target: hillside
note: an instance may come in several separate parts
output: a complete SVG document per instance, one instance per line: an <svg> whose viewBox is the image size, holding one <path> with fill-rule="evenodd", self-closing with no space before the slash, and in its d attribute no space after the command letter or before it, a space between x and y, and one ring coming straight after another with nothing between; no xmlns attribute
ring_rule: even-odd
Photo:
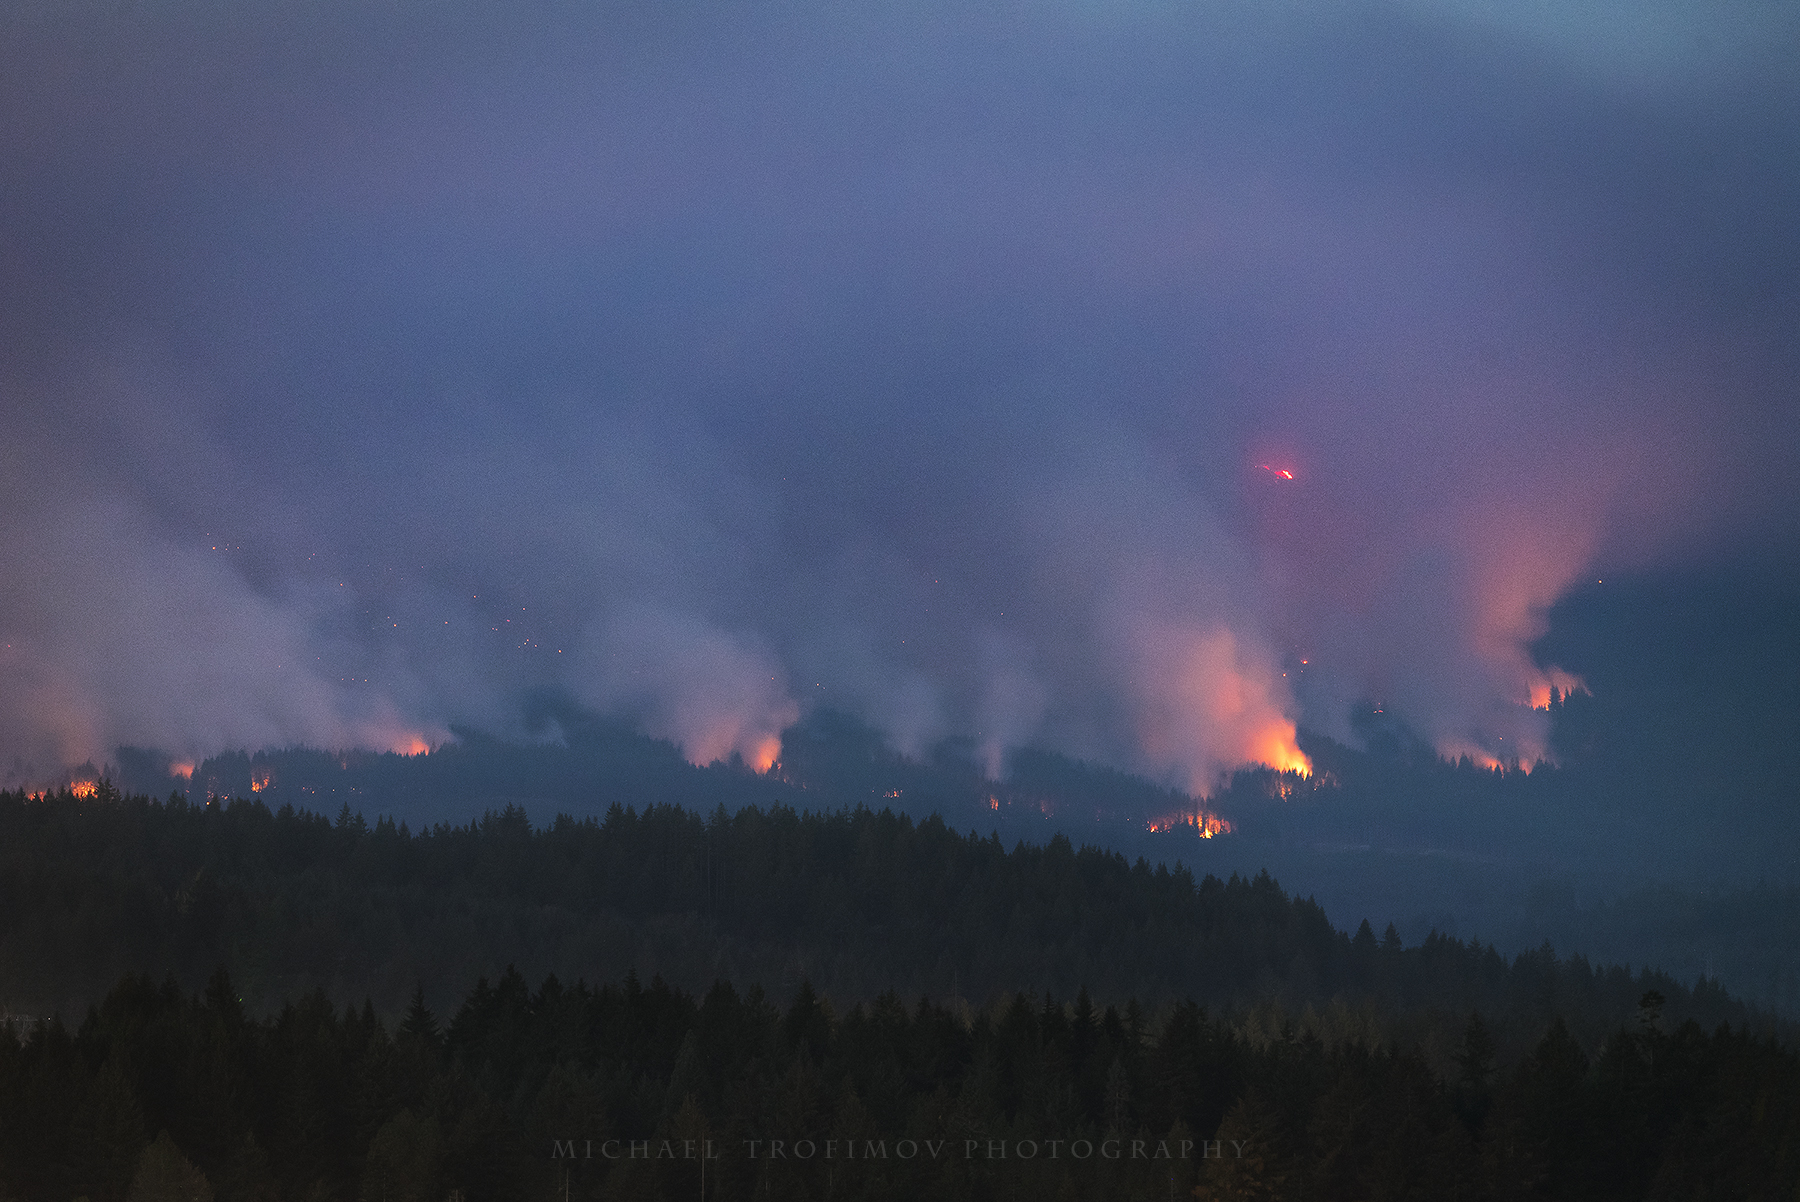
<svg viewBox="0 0 1800 1202"><path fill-rule="evenodd" d="M1764 1021L1709 982L1691 990L1665 975L1597 967L1544 950L1514 957L1438 934L1406 947L1397 932L1344 934L1314 901L1290 896L1268 875L1219 879L1053 838L1043 845L1015 844L886 811L846 810L823 814L750 806L705 817L676 807L614 808L601 820L561 817L535 828L518 807L417 832L341 809L337 819L250 801L203 805L102 793L89 798L0 796L0 979L15 1012L76 1014L126 972L170 973L193 988L223 965L253 1008L271 1008L316 988L396 1014L420 982L433 999L453 997L513 964L528 975L607 981L634 970L697 991L720 979L787 993L804 979L845 1002L896 992L982 1003L1007 991L1138 999L1152 1006L1187 997L1210 1006L1371 1009L1390 1023L1434 1025L1476 1008L1490 1015L1501 1044L1524 1046L1555 1013L1595 1040L1631 1013L1647 988L1668 997L1671 1017L1740 1024Z"/></svg>
<svg viewBox="0 0 1800 1202"><path fill-rule="evenodd" d="M917 758L894 751L876 730L824 708L785 732L777 769L765 775L732 764L690 765L676 748L565 705L538 716L548 742L514 744L470 731L426 756L294 749L220 755L193 766L190 778L171 777L169 756L122 750L110 774L124 792L247 799L334 815L345 805L375 821L383 815L421 830L439 823L464 824L515 805L538 817L604 818L610 808L675 806L701 814L749 805L823 811L862 806L999 836L1003 844L1046 844L1056 835L1152 863L1181 861L1199 875L1252 877L1266 869L1318 899L1346 931L1367 917L1379 930L1392 923L1410 944L1435 931L1493 943L1509 956L1543 946L1663 969L1691 983L1704 975L1762 1006L1793 1015L1800 1000L1800 927L1792 921L1794 878L1779 868L1791 844L1776 832L1761 842L1762 869L1733 854L1718 868L1720 832L1707 830L1698 798L1718 812L1731 803L1730 779L1686 786L1690 814L1671 818L1633 758L1589 746L1591 732L1619 726L1600 701L1580 693L1556 701L1548 715L1566 762L1526 772L1444 761L1407 730L1371 710L1356 717L1356 747L1303 729L1300 740L1317 768L1310 779L1255 769L1239 771L1202 800L1124 772L1029 747L1009 756L1003 779L990 779L967 746L950 741Z"/></svg>

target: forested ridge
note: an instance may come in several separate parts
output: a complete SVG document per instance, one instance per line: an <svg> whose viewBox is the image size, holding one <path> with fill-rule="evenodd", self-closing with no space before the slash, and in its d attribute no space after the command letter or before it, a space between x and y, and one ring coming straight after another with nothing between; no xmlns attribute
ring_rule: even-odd
<svg viewBox="0 0 1800 1202"><path fill-rule="evenodd" d="M345 808L335 820L286 807L121 796L106 788L89 797L0 794L0 1001L17 1013L77 1015L127 972L171 973L191 989L222 965L256 1011L322 987L336 1001L372 999L379 1013L395 1016L421 982L430 999L453 998L512 963L529 976L620 980L628 970L700 991L717 978L787 993L804 978L845 1003L895 992L984 1002L998 993L1089 990L1098 998L1343 1011L1378 1025L1483 1010L1503 1049L1522 1050L1558 1014L1590 1042L1630 1015L1647 989L1667 997L1671 1018L1758 1025L1767 1021L1704 980L1694 988L1652 971L1597 966L1546 948L1509 959L1482 944L1437 936L1404 948L1395 932L1340 932L1314 902L1289 896L1268 875L1220 879L1053 839L1039 848L868 808L806 815L780 806L699 815L671 807L613 808L602 821L560 817L536 828L514 807L466 824L413 832L384 819L371 826Z"/></svg>

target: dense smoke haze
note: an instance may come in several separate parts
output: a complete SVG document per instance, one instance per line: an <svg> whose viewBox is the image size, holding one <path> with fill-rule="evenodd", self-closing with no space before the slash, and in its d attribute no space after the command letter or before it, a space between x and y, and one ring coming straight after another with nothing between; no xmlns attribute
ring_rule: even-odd
<svg viewBox="0 0 1800 1202"><path fill-rule="evenodd" d="M1414 3L1174 4L210 4L17 5L0 25L0 766L18 784L132 744L191 762L222 750L297 745L417 750L463 727L534 738L527 700L552 692L676 742L692 761L770 762L784 728L823 704L859 715L906 752L961 737L997 772L1008 751L1035 743L1204 793L1235 764L1303 767L1297 725L1349 739L1352 706L1377 702L1448 754L1526 763L1549 751L1542 702L1580 672L1534 652L1558 600L1612 578L1694 569L1775 573L1793 556L1800 449L1800 16L1784 5Z"/></svg>

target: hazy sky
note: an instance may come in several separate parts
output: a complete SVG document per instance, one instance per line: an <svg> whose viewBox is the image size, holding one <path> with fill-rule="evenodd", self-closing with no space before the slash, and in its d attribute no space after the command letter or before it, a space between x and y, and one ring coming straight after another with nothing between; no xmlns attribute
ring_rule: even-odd
<svg viewBox="0 0 1800 1202"><path fill-rule="evenodd" d="M1379 699L1449 751L1530 756L1542 734L1528 702L1560 677L1526 655L1548 604L1591 579L1800 550L1800 10L1790 4L1402 3L263 3L11 4L0 26L0 757L13 780L132 743L191 757L234 746L417 746L463 723L518 734L522 697L549 687L679 741L690 758L765 757L781 727L820 702L859 712L908 750L966 735L991 758L1034 741L1201 788L1233 762L1295 763L1294 722L1342 733L1352 701Z"/></svg>

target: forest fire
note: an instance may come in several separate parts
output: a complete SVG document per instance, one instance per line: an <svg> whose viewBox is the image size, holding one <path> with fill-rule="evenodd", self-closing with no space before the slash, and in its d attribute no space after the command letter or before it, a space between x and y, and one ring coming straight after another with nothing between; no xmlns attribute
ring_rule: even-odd
<svg viewBox="0 0 1800 1202"><path fill-rule="evenodd" d="M1233 826L1227 819L1204 810L1178 812L1149 820L1145 827L1152 832L1163 833L1189 827L1204 839L1232 833Z"/></svg>
<svg viewBox="0 0 1800 1202"><path fill-rule="evenodd" d="M1466 760L1474 766L1489 771L1503 770L1507 766L1502 760L1482 746L1466 739L1451 739L1440 742L1437 748L1439 755L1445 760L1453 764Z"/></svg>
<svg viewBox="0 0 1800 1202"><path fill-rule="evenodd" d="M1590 693L1582 678L1559 668L1551 667L1529 684L1529 706L1535 710L1549 710L1553 697L1566 697L1573 693Z"/></svg>
<svg viewBox="0 0 1800 1202"><path fill-rule="evenodd" d="M1312 764L1297 743L1297 723L1286 715L1290 697L1264 649L1222 625L1208 629L1171 625L1147 627L1142 636L1138 681L1146 701L1141 714L1139 736L1149 762L1186 771L1190 794L1203 795L1215 782L1219 773L1246 764L1261 764L1279 771L1310 775Z"/></svg>
<svg viewBox="0 0 1800 1202"><path fill-rule="evenodd" d="M1311 778L1309 773L1297 771L1276 773L1266 784L1266 795L1272 800L1290 801L1297 793L1299 780ZM1337 782L1328 772L1323 779L1314 784L1329 787Z"/></svg>
<svg viewBox="0 0 1800 1202"><path fill-rule="evenodd" d="M253 771L250 785L252 793L260 793L270 788L273 782L273 775L267 768Z"/></svg>
<svg viewBox="0 0 1800 1202"><path fill-rule="evenodd" d="M734 724L725 724L714 727L699 736L679 739L684 757L697 768L710 765L738 763L759 775L779 774L781 743L779 734L753 734Z"/></svg>
<svg viewBox="0 0 1800 1202"><path fill-rule="evenodd" d="M70 794L79 799L90 799L97 795L98 789L97 782L83 779L72 781L69 787Z"/></svg>
<svg viewBox="0 0 1800 1202"><path fill-rule="evenodd" d="M744 757L747 765L759 774L767 774L775 765L781 749L781 740L779 735L770 735L756 742L749 753Z"/></svg>
<svg viewBox="0 0 1800 1202"><path fill-rule="evenodd" d="M1297 727L1294 722L1283 719L1272 723L1255 735L1250 750L1250 761L1268 766L1281 773L1294 773L1303 778L1311 777L1312 773L1312 762L1299 748L1297 742Z"/></svg>

